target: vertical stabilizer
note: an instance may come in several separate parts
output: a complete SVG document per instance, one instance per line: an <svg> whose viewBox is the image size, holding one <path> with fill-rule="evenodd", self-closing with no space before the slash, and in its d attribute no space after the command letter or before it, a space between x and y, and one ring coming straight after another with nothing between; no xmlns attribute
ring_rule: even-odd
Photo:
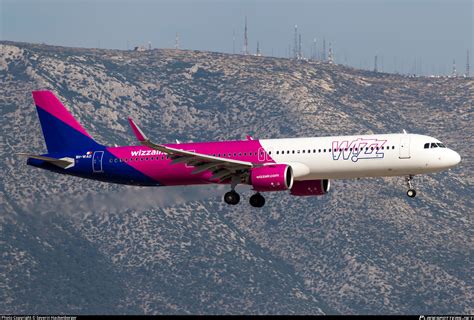
<svg viewBox="0 0 474 320"><path fill-rule="evenodd" d="M101 147L76 120L52 92L48 91L32 91L33 99L34 99L43 133L46 145L49 153L53 153L79 149L96 149Z"/></svg>

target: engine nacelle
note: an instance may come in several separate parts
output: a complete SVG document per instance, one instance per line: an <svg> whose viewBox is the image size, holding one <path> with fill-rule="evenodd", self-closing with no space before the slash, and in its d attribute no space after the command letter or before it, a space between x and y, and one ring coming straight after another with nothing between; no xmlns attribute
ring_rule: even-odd
<svg viewBox="0 0 474 320"><path fill-rule="evenodd" d="M287 165L283 164L276 164L274 165L269 165L255 168L251 169L250 176L250 183L255 191L261 192L268 191L282 191L287 190L292 188L293 184L293 175L291 167Z"/></svg>
<svg viewBox="0 0 474 320"><path fill-rule="evenodd" d="M330 187L330 182L327 178L322 180L314 180L294 181L293 185L291 189L291 195L298 196L307 196L324 195L329 191Z"/></svg>

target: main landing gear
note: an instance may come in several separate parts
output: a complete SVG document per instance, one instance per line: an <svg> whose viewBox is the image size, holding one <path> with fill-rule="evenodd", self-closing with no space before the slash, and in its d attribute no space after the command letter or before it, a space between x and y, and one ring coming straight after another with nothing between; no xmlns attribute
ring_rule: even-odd
<svg viewBox="0 0 474 320"><path fill-rule="evenodd" d="M240 199L240 195L235 191L235 187L236 187L240 179L239 178L237 175L233 175L231 179L231 191L227 192L224 196L224 200L227 204L232 205L236 205L239 203Z"/></svg>
<svg viewBox="0 0 474 320"><path fill-rule="evenodd" d="M224 200L227 204L231 205L235 205L239 203L240 199L240 195L234 190L231 190L224 195Z"/></svg>
<svg viewBox="0 0 474 320"><path fill-rule="evenodd" d="M235 205L239 203L240 199L240 195L234 190L232 190L224 194L224 200L227 204L231 205ZM263 207L265 203L265 198L259 193L255 193L257 194L252 195L249 200L250 205L251 205L258 208Z"/></svg>
<svg viewBox="0 0 474 320"><path fill-rule="evenodd" d="M257 192L257 193L251 196L249 200L249 203L254 207L259 207L257 208L263 207L265 203L265 199L261 194Z"/></svg>
<svg viewBox="0 0 474 320"><path fill-rule="evenodd" d="M413 175L408 175L405 180L408 188L409 188L407 192L407 196L411 198L414 198L416 195L416 191L413 187L412 183Z"/></svg>

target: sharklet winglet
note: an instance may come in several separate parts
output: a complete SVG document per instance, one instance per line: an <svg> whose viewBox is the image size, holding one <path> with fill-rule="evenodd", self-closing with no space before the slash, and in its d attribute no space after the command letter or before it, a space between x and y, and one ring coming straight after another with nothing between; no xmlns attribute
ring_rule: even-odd
<svg viewBox="0 0 474 320"><path fill-rule="evenodd" d="M128 117L128 120L131 127L134 133L138 140L138 141L143 142L148 141L148 139L141 129L137 126L131 117Z"/></svg>

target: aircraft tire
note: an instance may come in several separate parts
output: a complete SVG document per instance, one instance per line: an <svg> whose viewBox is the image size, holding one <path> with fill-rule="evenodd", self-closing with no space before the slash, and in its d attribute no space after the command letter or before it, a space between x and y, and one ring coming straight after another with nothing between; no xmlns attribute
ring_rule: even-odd
<svg viewBox="0 0 474 320"><path fill-rule="evenodd" d="M265 199L260 193L256 193L250 197L249 202L253 207L257 207L258 208L263 207L265 203Z"/></svg>
<svg viewBox="0 0 474 320"><path fill-rule="evenodd" d="M240 200L240 196L237 192L233 191L228 191L224 196L224 200L227 204L231 205L235 205L239 203Z"/></svg>

